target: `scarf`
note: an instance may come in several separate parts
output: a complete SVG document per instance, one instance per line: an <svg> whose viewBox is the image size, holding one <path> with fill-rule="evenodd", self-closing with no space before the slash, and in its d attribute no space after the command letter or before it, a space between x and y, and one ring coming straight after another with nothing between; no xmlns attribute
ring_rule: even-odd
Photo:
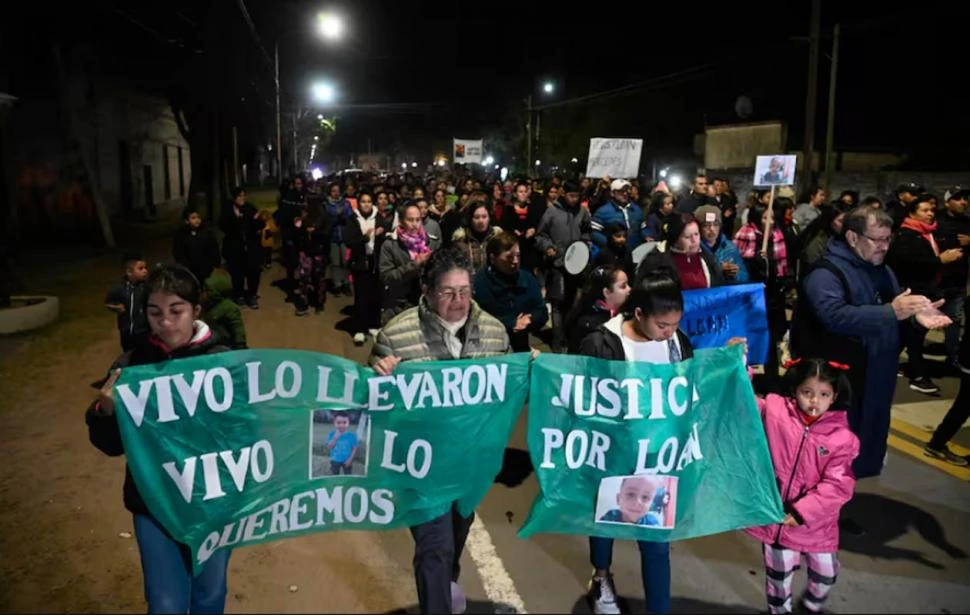
<svg viewBox="0 0 970 615"><path fill-rule="evenodd" d="M600 299L596 301L594 305L597 308L607 312L610 314L611 319L616 316L618 312L606 304L605 300Z"/></svg>
<svg viewBox="0 0 970 615"><path fill-rule="evenodd" d="M939 257L939 248L932 234L937 229L937 225L935 222L931 225L914 219L908 216L902 223L901 228L907 228L916 232L927 241L929 242L933 249L935 255Z"/></svg>
<svg viewBox="0 0 970 615"><path fill-rule="evenodd" d="M355 213L362 233L366 238L368 231L372 231L365 244L365 253L368 255L374 254L375 236L374 232L376 224L377 218L376 210L373 210L370 217L364 217L358 209Z"/></svg>
<svg viewBox="0 0 970 615"><path fill-rule="evenodd" d="M423 227L419 227L415 233L408 233L404 226L400 226L397 233L398 237L407 249L413 261L417 256L431 251L427 244L427 234Z"/></svg>

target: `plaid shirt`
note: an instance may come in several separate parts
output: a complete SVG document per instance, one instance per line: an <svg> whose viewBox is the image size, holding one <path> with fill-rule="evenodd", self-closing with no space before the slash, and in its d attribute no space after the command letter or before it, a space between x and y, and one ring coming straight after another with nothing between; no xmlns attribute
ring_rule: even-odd
<svg viewBox="0 0 970 615"><path fill-rule="evenodd" d="M740 229L735 236L734 241L743 259L751 259L757 257L760 251L764 233L750 223ZM777 278L785 277L788 271L787 256L787 251L783 233L776 227L772 228L772 259L775 263Z"/></svg>

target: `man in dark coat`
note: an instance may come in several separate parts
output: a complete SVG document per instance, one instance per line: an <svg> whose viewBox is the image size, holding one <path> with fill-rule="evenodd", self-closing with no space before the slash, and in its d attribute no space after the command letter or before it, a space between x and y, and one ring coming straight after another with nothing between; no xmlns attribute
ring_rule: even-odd
<svg viewBox="0 0 970 615"><path fill-rule="evenodd" d="M909 289L901 289L892 270L883 263L892 238L892 218L883 211L862 206L845 215L842 237L830 239L827 253L804 279L802 297L793 322L792 349L795 356L820 357L848 364L853 393L849 413L850 426L860 440L860 453L852 465L858 479L881 474L886 457L891 407L895 389L900 343L899 322L912 318L927 328L940 328L949 322L925 296L911 294Z"/></svg>

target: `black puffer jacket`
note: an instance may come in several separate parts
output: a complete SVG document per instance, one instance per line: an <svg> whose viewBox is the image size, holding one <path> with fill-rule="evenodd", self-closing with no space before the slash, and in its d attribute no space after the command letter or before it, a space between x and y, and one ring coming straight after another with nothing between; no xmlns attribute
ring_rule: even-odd
<svg viewBox="0 0 970 615"><path fill-rule="evenodd" d="M895 274L902 288L910 288L913 295L923 295L934 300L940 298L938 282L941 269L941 263L931 244L917 232L909 228L902 228L896 235L886 256L886 264L890 266Z"/></svg>
<svg viewBox="0 0 970 615"><path fill-rule="evenodd" d="M132 350L121 355L110 368L109 374L116 369L139 365L152 364L171 359L176 359L228 351L228 347L217 343L208 326L197 320L195 336L188 345L170 352L161 342L154 338L150 338ZM86 418L91 444L109 456L119 456L125 453L116 416L103 414L99 410L99 405L97 400L87 408ZM127 464L123 492L125 508L134 514L150 514L135 484ZM116 411L122 411L120 404L116 404Z"/></svg>
<svg viewBox="0 0 970 615"><path fill-rule="evenodd" d="M627 360L621 339L604 324L585 337L580 344L579 353L581 355L610 360ZM682 361L692 358L694 350L689 338L682 330L678 329L676 333L680 345Z"/></svg>

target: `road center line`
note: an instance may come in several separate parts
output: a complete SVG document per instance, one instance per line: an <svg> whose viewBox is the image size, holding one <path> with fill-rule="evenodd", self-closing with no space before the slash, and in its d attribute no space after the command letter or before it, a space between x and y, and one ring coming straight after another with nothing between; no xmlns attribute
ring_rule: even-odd
<svg viewBox="0 0 970 615"><path fill-rule="evenodd" d="M466 545L470 556L475 563L487 597L495 605L495 613L501 614L512 613L527 614L523 600L519 594L511 577L497 553L494 544L488 531L481 519L480 515L476 515L469 532Z"/></svg>

